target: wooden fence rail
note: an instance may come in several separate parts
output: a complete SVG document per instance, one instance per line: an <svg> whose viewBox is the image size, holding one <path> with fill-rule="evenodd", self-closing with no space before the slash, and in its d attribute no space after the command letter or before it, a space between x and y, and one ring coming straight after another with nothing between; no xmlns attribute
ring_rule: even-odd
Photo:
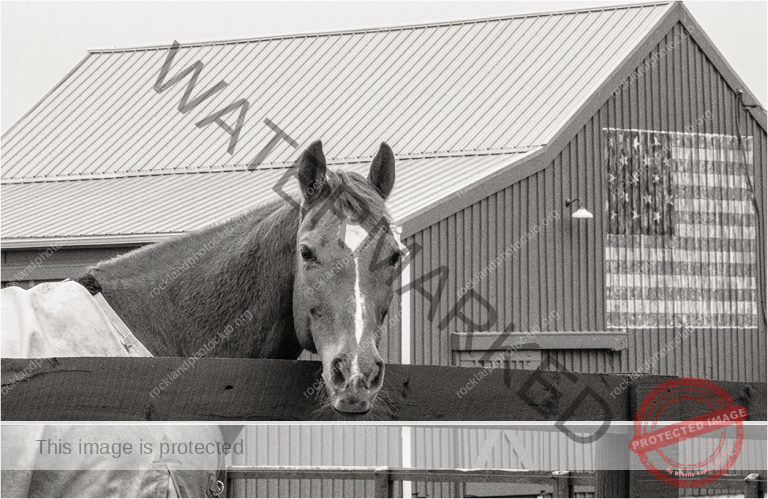
<svg viewBox="0 0 768 499"><path fill-rule="evenodd" d="M201 358L190 366L187 358L53 358L49 359L2 359L2 418L7 421L190 420L251 420L303 421L342 418L331 409L321 410L322 402L315 395L322 381L320 363L311 361ZM488 371L476 368L390 364L386 368L385 383L375 410L365 419L415 421L554 421L562 420L595 421L631 421L644 397L658 385L672 378L668 376L643 376L633 379L625 375L500 369ZM766 382L715 382L738 403L748 408L750 420L766 421ZM695 404L682 402L668 419L685 419L698 415ZM458 390L471 386L464 394Z"/></svg>
<svg viewBox="0 0 768 499"><path fill-rule="evenodd" d="M234 480L260 479L327 479L372 480L374 484L374 497L393 497L395 481L426 482L535 484L552 486L553 497L574 497L574 487L581 486L595 487L599 495L598 481L611 477L609 475L601 476L601 472L513 470L503 469L430 469L371 467L348 467L254 466L233 466L228 468L226 490L229 495ZM743 493L746 498L764 497L765 492L765 478L756 473L752 473L746 476L733 473L722 476L712 487L730 494ZM644 497L648 495L641 490L629 490L625 497Z"/></svg>

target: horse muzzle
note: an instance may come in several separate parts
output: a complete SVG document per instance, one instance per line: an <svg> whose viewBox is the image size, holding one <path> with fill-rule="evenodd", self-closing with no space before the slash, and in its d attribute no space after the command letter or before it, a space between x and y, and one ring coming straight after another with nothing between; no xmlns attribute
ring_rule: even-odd
<svg viewBox="0 0 768 499"><path fill-rule="evenodd" d="M358 356L338 355L331 364L331 369L327 381L330 389L332 406L341 413L354 414L366 413L371 409L373 402L382 386L384 374L384 363L375 350L373 355Z"/></svg>
<svg viewBox="0 0 768 499"><path fill-rule="evenodd" d="M378 387L372 390L369 384L360 376L358 376L348 382L341 390L337 390L332 396L332 406L339 412L347 414L364 414L370 411L373 402L378 392Z"/></svg>

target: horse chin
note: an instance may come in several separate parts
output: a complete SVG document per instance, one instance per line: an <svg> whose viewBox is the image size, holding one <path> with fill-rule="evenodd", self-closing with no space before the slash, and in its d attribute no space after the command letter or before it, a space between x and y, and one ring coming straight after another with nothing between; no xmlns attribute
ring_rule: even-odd
<svg viewBox="0 0 768 499"><path fill-rule="evenodd" d="M370 401L361 399L355 400L351 400L343 395L338 395L333 397L332 406L337 412L348 415L365 415L370 412L372 405Z"/></svg>

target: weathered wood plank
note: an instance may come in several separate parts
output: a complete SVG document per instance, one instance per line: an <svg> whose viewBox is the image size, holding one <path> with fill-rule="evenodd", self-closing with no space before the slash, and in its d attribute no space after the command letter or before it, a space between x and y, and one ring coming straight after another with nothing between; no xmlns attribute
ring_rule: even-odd
<svg viewBox="0 0 768 499"><path fill-rule="evenodd" d="M766 382L747 382L711 381L724 390L732 399L734 403L745 407L749 410L748 421L765 421L768 414L766 394ZM658 386L665 382L676 378L668 376L652 376L640 376L633 384L632 389L634 393L632 397L632 419L639 409L646 397ZM662 419L670 421L688 419L708 412L703 404L694 400L681 400L665 409Z"/></svg>
<svg viewBox="0 0 768 499"><path fill-rule="evenodd" d="M198 359L192 368L183 369L185 358L63 358L59 359L2 359L2 399L4 420L275 420L281 421L347 419L326 406L310 389L321 384L319 362L242 359ZM671 378L666 376L642 376L627 390L619 386L628 378L618 375L435 366L387 365L384 390L371 414L349 420L456 421L515 421L558 420L603 421L606 413L613 420L632 420L639 405L652 389ZM766 420L766 383L717 382L737 403L748 407L750 420ZM680 420L699 415L701 406L684 401L665 412L665 419Z"/></svg>
<svg viewBox="0 0 768 499"><path fill-rule="evenodd" d="M62 358L42 359L38 368L31 359L2 359L2 416L5 421L20 420L46 421L57 420L272 420L286 421L339 419L343 417L306 392L320 379L320 362L238 359L198 359L192 368L180 370L186 358ZM478 381L480 369L437 366L387 365L383 392L371 414L349 420L455 421L460 420L545 420L556 421L566 414L570 420L603 421L605 407L612 420L628 420L629 390L615 397L609 395L625 378L604 374L567 375L551 372L495 369ZM604 405L581 393L588 388L603 397ZM458 392L473 379L478 382L459 397ZM159 389L163 380L168 384L163 390ZM526 403L520 393L533 403ZM173 372L181 374L171 380Z"/></svg>

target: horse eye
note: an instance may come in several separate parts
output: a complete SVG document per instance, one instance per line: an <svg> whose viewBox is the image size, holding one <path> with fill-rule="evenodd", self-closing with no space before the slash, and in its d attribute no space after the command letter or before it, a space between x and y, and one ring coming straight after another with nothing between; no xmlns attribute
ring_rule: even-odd
<svg viewBox="0 0 768 499"><path fill-rule="evenodd" d="M389 262L389 264L392 266L396 265L400 260L400 253L395 253L390 257Z"/></svg>
<svg viewBox="0 0 768 499"><path fill-rule="evenodd" d="M315 258L313 253L312 250L305 246L301 246L300 249L300 253L303 259L303 260L308 261L312 260Z"/></svg>

